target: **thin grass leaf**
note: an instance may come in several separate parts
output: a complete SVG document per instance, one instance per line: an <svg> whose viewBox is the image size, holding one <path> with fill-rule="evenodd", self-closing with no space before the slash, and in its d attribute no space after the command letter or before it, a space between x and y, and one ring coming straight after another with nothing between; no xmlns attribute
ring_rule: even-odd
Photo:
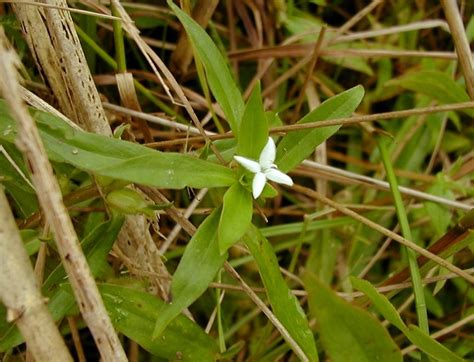
<svg viewBox="0 0 474 362"><path fill-rule="evenodd" d="M469 96L463 88L455 82L449 74L445 72L429 70L423 70L421 71L413 72L396 79L391 80L386 83L387 86L399 86L412 91L424 94L435 100L436 100L443 104L462 102L466 102L470 100ZM474 110L470 109L466 109L462 111L471 117L474 117Z"/></svg>

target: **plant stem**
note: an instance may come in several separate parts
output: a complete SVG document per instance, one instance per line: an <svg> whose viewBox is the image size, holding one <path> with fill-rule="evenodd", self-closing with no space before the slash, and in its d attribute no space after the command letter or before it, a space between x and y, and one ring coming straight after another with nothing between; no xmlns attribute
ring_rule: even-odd
<svg viewBox="0 0 474 362"><path fill-rule="evenodd" d="M115 49L115 56L117 67L118 72L122 73L126 72L127 67L126 66L126 60L125 53L124 40L122 28L122 20L113 20L113 29ZM120 17L120 14L113 0L111 3L111 9L112 15L117 16L115 17Z"/></svg>
<svg viewBox="0 0 474 362"><path fill-rule="evenodd" d="M407 240L413 240L411 230L408 222L408 218L406 212L399 189L393 166L390 159L387 146L387 137L381 136L378 140L378 145L392 194L402 234ZM426 305L421 276L416 257L416 253L412 250L405 247L405 250L407 255L416 303L416 308L418 319L418 324L421 330L429 335L429 329Z"/></svg>

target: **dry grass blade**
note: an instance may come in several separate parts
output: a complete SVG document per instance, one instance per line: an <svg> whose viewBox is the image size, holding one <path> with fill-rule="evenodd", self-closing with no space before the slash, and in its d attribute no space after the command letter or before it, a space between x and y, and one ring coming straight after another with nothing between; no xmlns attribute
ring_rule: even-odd
<svg viewBox="0 0 474 362"><path fill-rule="evenodd" d="M2 186L0 186L0 232L0 276L0 299L7 308L9 322L14 322L19 328L26 342L29 349L38 360L43 361L58 359L65 362L73 360L46 305L46 301L42 296L37 285L36 278L15 222ZM0 68L4 62L2 58Z"/></svg>
<svg viewBox="0 0 474 362"><path fill-rule="evenodd" d="M456 0L442 0L441 2L450 28L458 57L465 78L467 91L470 96L471 100L474 100L474 64L472 54L459 10Z"/></svg>
<svg viewBox="0 0 474 362"><path fill-rule="evenodd" d="M38 68L47 79L52 91L59 103L63 113L83 128L100 134L111 135L111 131L100 103L99 95L93 81L78 37L69 11L25 5L20 3L14 3L13 7L20 22L27 42L34 55ZM50 0L47 4L66 7L66 2L61 0L54 1Z"/></svg>

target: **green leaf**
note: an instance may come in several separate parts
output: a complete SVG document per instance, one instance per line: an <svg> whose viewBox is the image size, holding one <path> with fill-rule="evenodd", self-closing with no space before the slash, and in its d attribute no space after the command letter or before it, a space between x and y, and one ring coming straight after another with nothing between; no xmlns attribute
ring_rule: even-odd
<svg viewBox="0 0 474 362"><path fill-rule="evenodd" d="M63 121L47 113L36 111L32 114L37 123L41 137L51 160L70 164L80 169L100 175L122 180L163 188L180 189L186 187L193 187L197 188L229 186L235 182L234 172L226 167L188 155L170 152L161 152L136 144L74 129ZM14 142L16 131L15 123L8 114L5 102L0 100L0 139L9 142ZM11 130L7 135L4 130Z"/></svg>
<svg viewBox="0 0 474 362"><path fill-rule="evenodd" d="M353 287L365 293L372 302L379 312L388 321L396 327L402 331L406 328L405 324L400 317L397 311L384 295L378 293L376 289L368 282L364 280L351 277L351 283Z"/></svg>
<svg viewBox="0 0 474 362"><path fill-rule="evenodd" d="M253 209L251 193L246 190L238 181L226 191L223 200L223 209L220 219L218 231L219 247L221 254L225 253L229 247L230 247L244 235L251 222Z"/></svg>
<svg viewBox="0 0 474 362"><path fill-rule="evenodd" d="M348 303L337 296L312 274L306 274L305 285L308 295L310 311L316 317L319 326L321 341L331 360L335 362L344 361L402 361L402 354L384 327L367 312Z"/></svg>
<svg viewBox="0 0 474 362"><path fill-rule="evenodd" d="M304 352L310 361L318 361L318 356L314 339L304 312L301 308L298 299L291 292L281 274L278 262L272 247L268 241L260 232L256 227L252 227L243 240L249 249L257 264L270 304L275 315L278 319L288 331L291 336Z"/></svg>
<svg viewBox="0 0 474 362"><path fill-rule="evenodd" d="M165 304L164 302L146 292L122 286L106 284L100 284L99 289L102 295L104 302L115 328L121 333L133 340L155 356L169 360L198 361L216 361L218 354L218 347L214 340L209 336L196 324L183 315L179 316L170 323L160 338L154 339L152 337L154 322L159 316L159 312Z"/></svg>
<svg viewBox="0 0 474 362"><path fill-rule="evenodd" d="M86 257L92 273L96 277L102 277L108 266L107 257L121 229L124 220L123 216L114 215L109 221L102 223L92 230L81 242L81 247ZM51 293L48 291L64 281L67 275L62 264L59 264L48 276L42 287L43 291L47 296Z"/></svg>
<svg viewBox="0 0 474 362"><path fill-rule="evenodd" d="M448 362L465 361L463 359L435 340L426 334L418 327L414 325L410 325L404 333L411 342L416 345L422 350L438 361L450 361Z"/></svg>
<svg viewBox="0 0 474 362"><path fill-rule="evenodd" d="M286 173L295 167L312 153L316 147L335 133L341 126L333 126L313 129L290 132L282 139L277 148L277 152L276 163L281 171ZM327 100L314 110L301 119L297 124L302 124L319 121L347 117L353 113L360 103L364 95L364 91L363 87L359 85L341 93Z"/></svg>
<svg viewBox="0 0 474 362"><path fill-rule="evenodd" d="M257 160L261 152L268 140L268 128L266 116L264 112L259 82L257 83L249 99L245 109L240 127L238 141L237 154L246 157Z"/></svg>
<svg viewBox="0 0 474 362"><path fill-rule="evenodd" d="M5 187L6 193L11 197L15 204L17 211L25 218L38 210L38 203L34 189L26 181L19 173L17 169L13 165L5 156L2 151L0 154L0 181ZM25 166L22 154L11 144L2 145L12 162L13 161L15 165L24 175L28 175L28 172Z"/></svg>
<svg viewBox="0 0 474 362"><path fill-rule="evenodd" d="M244 109L244 103L240 92L222 55L209 36L200 25L195 22L190 16L185 13L170 0L168 0L168 4L172 9L184 27L187 33L195 51L202 62L206 71L209 86L215 98L221 107L234 134L238 134L240 124Z"/></svg>
<svg viewBox="0 0 474 362"><path fill-rule="evenodd" d="M227 253L221 254L219 248L217 233L221 209L220 208L213 211L200 226L187 246L172 280L171 289L172 302L169 304L165 304L160 308L153 333L153 338L160 336L168 324L199 297L203 294L227 258Z"/></svg>
<svg viewBox="0 0 474 362"><path fill-rule="evenodd" d="M407 327L400 317L396 309L385 296L379 293L372 284L364 280L351 277L351 282L354 287L355 288L363 292L372 302L379 313L387 320L401 331L412 343L416 345L424 352L428 354L437 360L446 361L463 361L463 359L458 356L423 332L416 326L411 326Z"/></svg>
<svg viewBox="0 0 474 362"><path fill-rule="evenodd" d="M470 100L469 96L463 88L456 83L450 75L444 72L427 70L414 72L390 81L385 84L388 86L396 85L412 91L424 94L438 101L443 104L462 102L466 102ZM462 111L471 117L474 117L474 110L470 109L466 109Z"/></svg>
<svg viewBox="0 0 474 362"><path fill-rule="evenodd" d="M432 202L425 202L424 204L426 211L427 215L435 232L435 237L440 238L446 232L452 220L452 216L450 210L436 203ZM450 187L451 186L444 176L442 174L438 174L436 179L434 183L427 189L427 192L433 195L438 195L448 199L454 199L454 195Z"/></svg>

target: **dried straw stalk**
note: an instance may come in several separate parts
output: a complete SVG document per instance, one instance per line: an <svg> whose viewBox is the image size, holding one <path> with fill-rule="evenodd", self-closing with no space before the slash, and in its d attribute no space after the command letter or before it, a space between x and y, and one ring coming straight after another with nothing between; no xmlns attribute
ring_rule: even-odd
<svg viewBox="0 0 474 362"><path fill-rule="evenodd" d="M2 186L0 185L0 234L0 280L0 299L8 310L8 322L15 322L24 338L28 348L37 361L52 361L56 359L67 362L72 360L68 350L47 307L38 287L33 269L25 249Z"/></svg>
<svg viewBox="0 0 474 362"><path fill-rule="evenodd" d="M50 164L35 124L22 100L22 92L17 77L16 67L21 63L13 49L7 49L2 42L0 46L0 86L12 117L16 120L18 128L17 146L23 153L28 162L32 180L37 192L38 199L47 221L53 231L61 258L83 317L93 336L104 361L127 361L126 356L117 335L114 330L85 257L81 250L77 236L66 208L62 200L61 191Z"/></svg>

